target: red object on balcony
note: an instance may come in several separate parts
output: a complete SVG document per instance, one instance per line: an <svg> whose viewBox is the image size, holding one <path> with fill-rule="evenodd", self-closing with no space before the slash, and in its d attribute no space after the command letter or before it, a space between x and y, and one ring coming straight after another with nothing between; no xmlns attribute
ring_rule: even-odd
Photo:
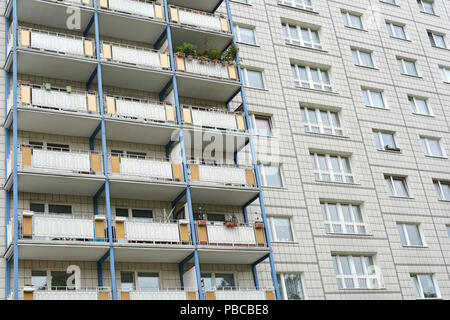
<svg viewBox="0 0 450 320"><path fill-rule="evenodd" d="M262 223L255 223L255 227L256 229L260 229L264 228L264 224Z"/></svg>
<svg viewBox="0 0 450 320"><path fill-rule="evenodd" d="M198 225L206 225L207 223L207 221L201 220L199 220L198 223Z"/></svg>
<svg viewBox="0 0 450 320"><path fill-rule="evenodd" d="M226 226L229 227L237 227L238 223L237 222L229 221L227 223L226 221Z"/></svg>

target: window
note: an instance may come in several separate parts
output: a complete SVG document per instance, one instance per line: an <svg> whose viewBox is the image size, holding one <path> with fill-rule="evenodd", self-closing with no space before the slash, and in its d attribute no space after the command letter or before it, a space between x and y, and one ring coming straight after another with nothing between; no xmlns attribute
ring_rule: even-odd
<svg viewBox="0 0 450 320"><path fill-rule="evenodd" d="M382 94L382 93L383 92L370 89L362 89L363 99L364 97L365 106L370 107L374 107L383 109L387 109L386 108Z"/></svg>
<svg viewBox="0 0 450 320"><path fill-rule="evenodd" d="M127 208L115 208L115 213L116 217L129 217L129 213Z"/></svg>
<svg viewBox="0 0 450 320"><path fill-rule="evenodd" d="M310 157L313 165L314 175L316 181L327 181L347 183L353 183L354 181L353 175L350 166L350 159L347 157L334 155L324 154L310 153Z"/></svg>
<svg viewBox="0 0 450 320"><path fill-rule="evenodd" d="M441 75L444 82L446 82L450 83L450 68L446 67L442 67L441 65L440 69Z"/></svg>
<svg viewBox="0 0 450 320"><path fill-rule="evenodd" d="M363 28L362 19L361 21L361 16L347 11L342 11L341 13L344 23L345 26L362 30Z"/></svg>
<svg viewBox="0 0 450 320"><path fill-rule="evenodd" d="M401 242L403 246L424 246L422 239L421 231L418 224L397 223L397 228L400 235Z"/></svg>
<svg viewBox="0 0 450 320"><path fill-rule="evenodd" d="M141 272L137 272L137 282L139 290L144 291L158 291L160 287L159 281L159 277L158 273Z"/></svg>
<svg viewBox="0 0 450 320"><path fill-rule="evenodd" d="M295 86L298 87L308 88L317 90L328 91L332 91L332 88L330 84L330 80L328 70L324 70L319 68L312 67L293 64L291 67L295 81Z"/></svg>
<svg viewBox="0 0 450 320"><path fill-rule="evenodd" d="M308 27L303 27L299 26L291 25L287 23L282 23L282 27L285 38L286 43L289 44L311 48L318 49L323 49L320 43L319 34L318 30L314 30Z"/></svg>
<svg viewBox="0 0 450 320"><path fill-rule="evenodd" d="M430 156L439 157L443 157L445 156L440 143L440 139L436 138L425 137L421 137L420 140L425 155Z"/></svg>
<svg viewBox="0 0 450 320"><path fill-rule="evenodd" d="M127 152L127 158L140 159L145 159L146 157L146 153L140 152L127 151L126 154Z"/></svg>
<svg viewBox="0 0 450 320"><path fill-rule="evenodd" d="M44 142L30 141L29 140L29 144L31 148L36 149L43 149L44 144L42 143Z"/></svg>
<svg viewBox="0 0 450 320"><path fill-rule="evenodd" d="M411 109L413 113L423 115L431 115L431 111L429 107L426 99L421 98L417 97L409 96L408 99L409 100Z"/></svg>
<svg viewBox="0 0 450 320"><path fill-rule="evenodd" d="M373 136L376 144L376 148L379 150L393 150L397 151L397 147L395 142L394 135L393 133L374 130L373 132Z"/></svg>
<svg viewBox="0 0 450 320"><path fill-rule="evenodd" d="M413 288L416 299L438 298L439 294L437 290L437 286L435 284L432 274L411 274L410 276L412 283Z"/></svg>
<svg viewBox="0 0 450 320"><path fill-rule="evenodd" d="M398 197L409 197L408 189L407 186L406 182L406 178L403 177L385 176L385 181L387 185L388 191L389 196Z"/></svg>
<svg viewBox="0 0 450 320"><path fill-rule="evenodd" d="M431 14L435 14L434 12L433 5L433 1L423 0L417 0L418 6L419 6L419 10L422 12Z"/></svg>
<svg viewBox="0 0 450 320"><path fill-rule="evenodd" d="M439 200L443 200L450 201L450 182L438 181L433 181L434 186Z"/></svg>
<svg viewBox="0 0 450 320"><path fill-rule="evenodd" d="M53 151L68 152L70 151L70 146L65 144L47 143L47 150Z"/></svg>
<svg viewBox="0 0 450 320"><path fill-rule="evenodd" d="M386 25L388 33L391 37L407 40L406 35L404 28L404 26L402 25L390 22L386 22Z"/></svg>
<svg viewBox="0 0 450 320"><path fill-rule="evenodd" d="M431 31L427 31L430 42L433 47L442 48L447 49L445 39L443 34L439 34Z"/></svg>
<svg viewBox="0 0 450 320"><path fill-rule="evenodd" d="M326 233L358 234L365 234L367 233L365 224L362 217L361 210L359 205L346 204L340 203L328 203L324 202L320 204L323 217L325 224Z"/></svg>
<svg viewBox="0 0 450 320"><path fill-rule="evenodd" d="M232 1L241 3L248 4L249 3L248 0L232 0Z"/></svg>
<svg viewBox="0 0 450 320"><path fill-rule="evenodd" d="M38 213L45 213L45 204L37 203L30 203L30 211L32 211Z"/></svg>
<svg viewBox="0 0 450 320"><path fill-rule="evenodd" d="M244 80L243 78L245 86L258 89L264 89L264 85L262 72L261 71L257 71L244 68L245 69L242 69Z"/></svg>
<svg viewBox="0 0 450 320"><path fill-rule="evenodd" d="M37 290L43 290L47 288L47 275L46 271L32 271L31 282L31 283L35 288Z"/></svg>
<svg viewBox="0 0 450 320"><path fill-rule="evenodd" d="M215 287L216 289L223 290L231 290L235 289L235 285L234 276L233 274L225 273L201 273L201 279L203 287L207 290Z"/></svg>
<svg viewBox="0 0 450 320"><path fill-rule="evenodd" d="M281 296L283 300L304 300L305 298L302 282L301 274L277 274L277 279L280 286L281 292Z"/></svg>
<svg viewBox="0 0 450 320"><path fill-rule="evenodd" d="M333 264L336 275L338 287L340 289L376 289L381 287L380 281L375 268L372 256L332 255Z"/></svg>
<svg viewBox="0 0 450 320"><path fill-rule="evenodd" d="M400 73L407 75L414 76L418 76L418 73L415 65L415 61L410 60L402 58L398 58L397 56L397 63L400 70Z"/></svg>
<svg viewBox="0 0 450 320"><path fill-rule="evenodd" d="M135 218L145 218L149 219L153 218L153 215L152 210L142 209L133 209L131 210L132 214L132 217Z"/></svg>
<svg viewBox="0 0 450 320"><path fill-rule="evenodd" d="M134 290L134 272L122 272L120 273L121 281L121 290L124 291L130 291Z"/></svg>
<svg viewBox="0 0 450 320"><path fill-rule="evenodd" d="M290 218L273 217L269 217L269 223L270 229L269 227L270 232L271 240L275 242L292 242L294 241L291 227Z"/></svg>
<svg viewBox="0 0 450 320"><path fill-rule="evenodd" d="M272 136L272 128L271 121L270 117L268 117L257 115L251 115L252 125L255 130L255 134L265 136Z"/></svg>
<svg viewBox="0 0 450 320"><path fill-rule="evenodd" d="M72 206L70 205L63 205L49 204L48 207L48 211L49 213L66 214L72 214Z"/></svg>
<svg viewBox="0 0 450 320"><path fill-rule="evenodd" d="M238 25L235 26L235 31L238 43L239 42L245 43L247 44L251 44L255 45L256 43L255 33L253 29L245 27Z"/></svg>
<svg viewBox="0 0 450 320"><path fill-rule="evenodd" d="M449 239L450 237L450 225L446 225L446 228Z"/></svg>
<svg viewBox="0 0 450 320"><path fill-rule="evenodd" d="M268 187L283 187L283 185L279 166L263 165L259 165L262 179L262 185Z"/></svg>
<svg viewBox="0 0 450 320"><path fill-rule="evenodd" d="M301 107L301 113L304 124L305 131L326 134L342 136L343 132L339 118L338 112L327 110L322 110L318 108L313 108Z"/></svg>
<svg viewBox="0 0 450 320"><path fill-rule="evenodd" d="M72 274L65 271L51 271L51 290L67 290L71 289L74 290L75 288L74 283L73 283L68 282L69 278ZM73 278L73 282L75 281L75 278Z"/></svg>
<svg viewBox="0 0 450 320"><path fill-rule="evenodd" d="M372 58L371 52L365 51L358 49L351 49L352 54L355 65L363 66L368 67L374 68L374 64Z"/></svg>
<svg viewBox="0 0 450 320"><path fill-rule="evenodd" d="M289 6L294 7L305 10L312 11L313 11L312 1L310 0L278 0L278 3L281 4Z"/></svg>

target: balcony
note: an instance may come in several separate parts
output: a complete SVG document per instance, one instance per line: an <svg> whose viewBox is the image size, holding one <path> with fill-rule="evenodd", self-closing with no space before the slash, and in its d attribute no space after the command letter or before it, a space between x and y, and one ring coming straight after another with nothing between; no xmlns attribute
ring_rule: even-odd
<svg viewBox="0 0 450 320"><path fill-rule="evenodd" d="M183 220L177 221L161 221L157 222L152 219L128 219L121 217L116 217L114 230L115 236L114 248L116 261L152 262L159 263L178 263L190 253L193 248L190 237L189 225L188 221Z"/></svg>
<svg viewBox="0 0 450 320"><path fill-rule="evenodd" d="M200 99L219 101L225 101L229 98L239 89L240 84L235 64L222 63L194 57L186 57L181 55L177 55L175 60L176 70L178 75L179 89L180 96L189 97Z"/></svg>
<svg viewBox="0 0 450 320"><path fill-rule="evenodd" d="M74 81L87 82L96 65L95 41L91 39L59 33L21 27L19 27L17 48L18 58L18 73ZM6 71L10 69L12 65L12 33L10 32L9 36L8 57L5 64Z"/></svg>
<svg viewBox="0 0 450 320"><path fill-rule="evenodd" d="M189 176L192 187L192 201L196 203L218 204L242 206L255 197L258 193L253 168L239 167L228 165L216 165L211 163L201 162L192 159L189 164Z"/></svg>
<svg viewBox="0 0 450 320"><path fill-rule="evenodd" d="M269 251L265 241L264 229L262 224L248 225L244 224L236 225L229 223L220 224L220 223L209 224L204 221L196 221L196 235L199 247L199 253L202 263L219 263L242 264L251 264L266 255Z"/></svg>
<svg viewBox="0 0 450 320"><path fill-rule="evenodd" d="M168 54L147 48L130 46L102 41L100 45L101 50L103 85L139 90L154 92L160 92L171 78L170 67L170 60Z"/></svg>
<svg viewBox="0 0 450 320"><path fill-rule="evenodd" d="M211 12L223 1L221 0L168 0L168 4L192 9L205 11L207 12Z"/></svg>
<svg viewBox="0 0 450 320"><path fill-rule="evenodd" d="M214 107L209 109L195 107L184 105L182 111L184 130L190 132L185 137L186 148L203 150L214 138L216 151L231 152L235 152L245 145L249 138L246 127L245 120L243 113L237 112L228 112L226 109L218 110ZM223 142L221 147L216 143L221 141ZM202 139L196 139L197 135L201 135Z"/></svg>
<svg viewBox="0 0 450 320"><path fill-rule="evenodd" d="M22 300L111 300L111 292L109 288L88 288L70 289L66 287L54 287L50 290L42 289L38 290L34 287L25 287L19 291L19 299ZM11 299L12 297L8 298Z"/></svg>
<svg viewBox="0 0 450 320"><path fill-rule="evenodd" d="M273 289L255 289L237 288L215 289L213 288L212 290L208 290L205 295L207 300L275 300L275 295Z"/></svg>
<svg viewBox="0 0 450 320"><path fill-rule="evenodd" d="M73 90L69 87L65 88L55 88L48 84L48 87L30 84L19 84L17 91L18 97L18 103L17 107L18 113L18 129L25 131L74 136L89 137L101 121L99 114L98 103L98 95L94 92L90 92ZM13 104L13 90L11 90L7 100L7 117L5 121L5 126L9 127L12 123L13 113L11 112Z"/></svg>
<svg viewBox="0 0 450 320"><path fill-rule="evenodd" d="M170 22L175 24L179 24L185 26L227 34L231 34L229 23L227 17L223 15L217 15L209 13L180 7L170 6L169 10L170 12Z"/></svg>
<svg viewBox="0 0 450 320"><path fill-rule="evenodd" d="M18 149L18 188L20 192L36 192L37 189L42 193L78 195L93 196L104 182L103 169L101 157L100 153L93 151L65 151L45 150L24 145ZM6 187L8 190L12 185L12 164L13 154L11 152L8 158L7 178Z"/></svg>
<svg viewBox="0 0 450 320"><path fill-rule="evenodd" d="M198 295L195 289L189 291L185 291L178 289L162 289L164 290L146 291L141 290L121 291L118 297L122 300L197 300Z"/></svg>
<svg viewBox="0 0 450 320"><path fill-rule="evenodd" d="M104 103L106 118L106 131L107 139L112 140L151 144L156 145L166 145L171 139L173 131L178 129L176 118L176 112L174 107L168 104L155 101L117 96L110 96L106 95Z"/></svg>
<svg viewBox="0 0 450 320"><path fill-rule="evenodd" d="M182 168L181 163L172 163L166 159L155 159L147 157L143 158L134 158L115 155L111 155L109 158L110 163L109 167L110 171L110 185L111 197L133 199L140 199L164 201L172 201L186 186L183 180Z"/></svg>
<svg viewBox="0 0 450 320"><path fill-rule="evenodd" d="M103 0L97 1L99 9L99 31L101 35L116 38L139 42L154 43L163 32L166 25L163 6L154 2L143 0Z"/></svg>
<svg viewBox="0 0 450 320"><path fill-rule="evenodd" d="M19 232L18 236L19 256L20 259L40 260L67 260L90 261L96 261L104 255L109 247L105 240L105 231L106 225L104 216L96 216L91 219L85 219L63 214L51 214L37 213L29 211L24 211L18 220L19 224L18 228ZM11 218L7 226L8 248L6 255L12 254L12 246L14 231L13 226L13 219Z"/></svg>
<svg viewBox="0 0 450 320"><path fill-rule="evenodd" d="M67 11L68 7L75 7L80 9L80 23L79 30L85 30L87 27L94 11L93 6L93 0L65 0L61 1L57 0L17 0L17 12L19 21L33 24L44 25L51 27L62 29L67 29L67 20L68 16ZM9 0L6 7L5 16L9 16L11 14L13 1Z"/></svg>

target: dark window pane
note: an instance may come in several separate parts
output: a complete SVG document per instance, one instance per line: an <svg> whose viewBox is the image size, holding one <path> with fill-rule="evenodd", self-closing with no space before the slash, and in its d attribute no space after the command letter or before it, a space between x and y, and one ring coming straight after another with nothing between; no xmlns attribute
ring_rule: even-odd
<svg viewBox="0 0 450 320"><path fill-rule="evenodd" d="M132 209L132 217L137 218L153 218L152 210L138 209Z"/></svg>
<svg viewBox="0 0 450 320"><path fill-rule="evenodd" d="M70 214L72 213L72 209L71 205L59 205L49 204L49 213L57 213L66 214Z"/></svg>
<svg viewBox="0 0 450 320"><path fill-rule="evenodd" d="M34 212L43 213L45 212L45 204L31 203L30 204L30 210Z"/></svg>
<svg viewBox="0 0 450 320"><path fill-rule="evenodd" d="M124 208L116 208L115 211L116 216L121 217L128 217L128 209Z"/></svg>

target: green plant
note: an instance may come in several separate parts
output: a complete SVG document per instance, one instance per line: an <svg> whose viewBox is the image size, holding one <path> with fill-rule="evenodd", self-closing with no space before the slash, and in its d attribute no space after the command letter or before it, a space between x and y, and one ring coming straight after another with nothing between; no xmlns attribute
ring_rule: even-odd
<svg viewBox="0 0 450 320"><path fill-rule="evenodd" d="M221 57L221 60L224 60L230 62L235 61L237 57L237 48L233 43L228 49L224 51Z"/></svg>
<svg viewBox="0 0 450 320"><path fill-rule="evenodd" d="M222 56L222 54L219 48L217 47L208 50L208 55L207 55L209 59L214 60L220 60Z"/></svg>
<svg viewBox="0 0 450 320"><path fill-rule="evenodd" d="M186 56L191 55L195 55L197 51L197 47L194 45L190 43L184 42L182 45L175 47L175 52L180 52L185 54Z"/></svg>

